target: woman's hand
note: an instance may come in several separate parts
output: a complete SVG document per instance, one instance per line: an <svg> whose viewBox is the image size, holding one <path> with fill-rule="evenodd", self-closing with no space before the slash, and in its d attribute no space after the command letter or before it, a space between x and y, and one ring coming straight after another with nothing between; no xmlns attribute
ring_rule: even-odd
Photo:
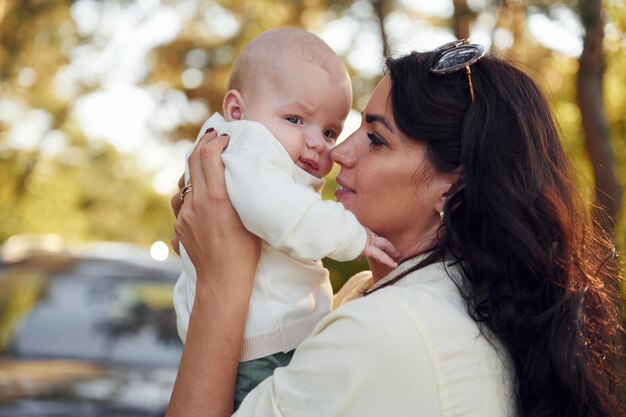
<svg viewBox="0 0 626 417"><path fill-rule="evenodd" d="M172 206L176 214L179 206L175 227L176 235L183 244L199 276L213 275L225 270L230 274L238 273L244 277L254 272L260 251L260 242L258 238L247 231L243 226L229 199L225 183L224 170L221 154L228 144L228 136L217 136L215 130L206 134L197 145L189 158L190 182L192 190L184 195L184 201L178 197L179 204L172 199ZM228 283L232 284L237 281L231 276Z"/></svg>
<svg viewBox="0 0 626 417"><path fill-rule="evenodd" d="M181 205L172 198L172 207L177 217L175 225L176 234L194 264L197 274L196 292L181 362L167 413L167 417L182 416L186 417L199 416L224 417L232 414L235 378L243 340L243 336L254 275L260 252L260 240L244 228L228 197L221 154L228 143L228 136L216 136L216 132L207 132L199 142L189 158L189 166L192 190L185 194Z"/></svg>
<svg viewBox="0 0 626 417"><path fill-rule="evenodd" d="M170 202L175 218L177 218L183 201L182 199L183 197L182 192L184 185L184 173L179 179L178 183L179 191L172 197ZM171 241L171 245L175 252L180 256L179 242L178 238L175 234Z"/></svg>

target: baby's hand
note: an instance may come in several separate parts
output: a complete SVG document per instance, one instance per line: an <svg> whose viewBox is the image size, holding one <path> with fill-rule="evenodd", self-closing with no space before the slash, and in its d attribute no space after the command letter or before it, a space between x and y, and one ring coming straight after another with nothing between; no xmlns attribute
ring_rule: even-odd
<svg viewBox="0 0 626 417"><path fill-rule="evenodd" d="M399 251L395 248L391 242L385 238L379 236L369 229L365 228L367 235L367 242L365 247L360 256L366 256L395 269L398 265L393 259L400 255Z"/></svg>

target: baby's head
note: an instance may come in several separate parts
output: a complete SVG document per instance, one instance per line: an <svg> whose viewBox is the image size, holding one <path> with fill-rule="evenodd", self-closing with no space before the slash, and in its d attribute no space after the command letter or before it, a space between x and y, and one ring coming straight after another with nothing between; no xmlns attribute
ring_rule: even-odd
<svg viewBox="0 0 626 417"><path fill-rule="evenodd" d="M285 28L266 31L255 38L245 47L233 65L228 88L223 104L224 117L228 120L242 119L256 121L262 124L274 135L287 151L296 165L313 175L319 177L326 176L332 167L329 152L343 128L343 124L351 107L352 95L350 78L344 65L331 48L316 35L298 29Z"/></svg>

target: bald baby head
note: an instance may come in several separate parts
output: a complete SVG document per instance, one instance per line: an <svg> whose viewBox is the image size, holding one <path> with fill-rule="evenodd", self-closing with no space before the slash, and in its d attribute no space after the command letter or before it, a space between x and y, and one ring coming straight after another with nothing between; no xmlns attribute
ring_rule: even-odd
<svg viewBox="0 0 626 417"><path fill-rule="evenodd" d="M249 90L253 90L259 82L279 82L284 75L294 70L298 63L306 62L311 65L317 65L326 72L334 82L344 83L349 81L347 70L335 52L322 40L314 34L294 28L280 28L266 31L257 36L244 48L234 64L230 76L228 88L237 90L244 94Z"/></svg>
<svg viewBox="0 0 626 417"><path fill-rule="evenodd" d="M275 29L263 33L252 40L244 49L233 66L229 87L223 102L224 117L228 121L246 120L261 123L282 144L294 163L305 171L317 177L326 176L332 167L329 152L343 128L345 119L350 111L352 96L350 77L343 63L327 44L313 34L295 29Z"/></svg>

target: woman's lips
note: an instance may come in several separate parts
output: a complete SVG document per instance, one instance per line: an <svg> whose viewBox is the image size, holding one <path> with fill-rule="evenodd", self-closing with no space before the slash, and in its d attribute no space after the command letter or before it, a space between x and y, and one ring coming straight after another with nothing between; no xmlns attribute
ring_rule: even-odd
<svg viewBox="0 0 626 417"><path fill-rule="evenodd" d="M354 190L350 188L338 178L336 178L336 179L338 186L335 192L335 197L338 199L342 198L347 196L356 194Z"/></svg>

